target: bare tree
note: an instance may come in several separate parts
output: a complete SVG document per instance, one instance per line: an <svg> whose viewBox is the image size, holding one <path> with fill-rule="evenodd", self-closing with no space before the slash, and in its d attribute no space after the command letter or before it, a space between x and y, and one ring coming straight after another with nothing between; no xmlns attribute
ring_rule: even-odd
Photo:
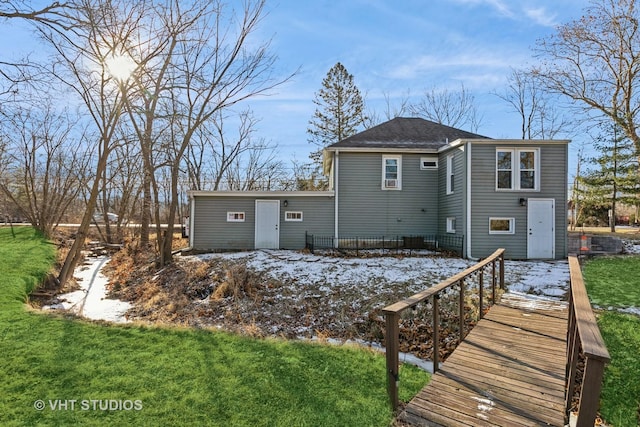
<svg viewBox="0 0 640 427"><path fill-rule="evenodd" d="M640 137L638 133L640 105L638 91L640 83L640 13L634 0L593 0L582 18L576 21L560 26L555 34L539 42L535 50L542 63L531 72L551 91L565 96L586 110L606 115L634 144L637 156L640 160Z"/></svg>
<svg viewBox="0 0 640 427"><path fill-rule="evenodd" d="M520 117L522 139L552 139L560 133L568 131L568 121L554 106L552 95L547 92L537 79L535 75L526 71L512 69L510 74L507 78L507 86L503 93L495 93L498 97L507 102Z"/></svg>
<svg viewBox="0 0 640 427"><path fill-rule="evenodd" d="M160 7L148 9L161 24L151 38L144 41L143 56L138 56L135 48L127 51L137 65L139 76L128 80L127 89L138 88L137 96L145 102L142 114L131 115L131 120L142 143L143 158L156 200L154 213L156 226L160 228L160 215L158 199L158 187L154 176L165 167L170 180L169 209L167 219L168 231L157 230L160 266L170 261L173 229L178 207L180 174L185 154L198 135L200 129L209 125L219 112L249 98L268 91L288 78L276 80L271 73L276 58L268 53L269 42L251 40L252 36L260 22L264 9L264 0L246 0L237 12L218 0L193 3L187 7L177 0L173 0ZM129 106L134 97L127 95ZM147 33L149 28L145 27L140 31ZM130 105L129 112L136 111Z"/></svg>
<svg viewBox="0 0 640 427"><path fill-rule="evenodd" d="M89 165L89 157L83 147L87 142L81 137L73 136L75 121L64 112L60 114L52 112L50 105L42 111L26 106L16 108L10 116L4 115L0 129L1 139L9 142L3 159L4 171L0 179L0 190L33 226L47 237L51 236L53 231L65 214L69 206L77 199Z"/></svg>
<svg viewBox="0 0 640 427"><path fill-rule="evenodd" d="M251 144L250 149L235 158L226 170L225 177L226 189L238 191L259 191L282 190L286 189L286 183L289 178L283 163L277 156L276 147L268 145L262 139L261 142Z"/></svg>
<svg viewBox="0 0 640 427"><path fill-rule="evenodd" d="M72 7L70 3L56 1L35 9L32 7L31 2L18 0L14 1L10 0L0 0L0 18L6 18L23 19L31 21L51 27L57 27L63 29L69 29L70 27L66 18L66 9Z"/></svg>
<svg viewBox="0 0 640 427"><path fill-rule="evenodd" d="M477 132L481 122L474 96L466 90L462 83L459 91L451 91L447 89L441 90L434 88L425 91L422 98L417 102L411 104L408 109L413 115L445 125L458 128L465 128L472 132Z"/></svg>
<svg viewBox="0 0 640 427"><path fill-rule="evenodd" d="M220 110L208 121L208 126L199 128L188 149L188 154L186 158L187 168L192 175L189 180L196 183L194 188L203 188L201 178L204 168L208 169L212 190L218 190L225 185L221 184L227 176L237 176L243 166L239 160L246 160L244 154L256 150L264 150L266 146L261 139L258 143L254 136L257 120L250 110L244 110L237 114ZM229 170L232 166L234 171L229 175Z"/></svg>
<svg viewBox="0 0 640 427"><path fill-rule="evenodd" d="M58 279L64 285L79 261L86 236L93 217L101 187L99 177L104 176L110 154L120 142L115 137L123 110L122 92L117 81L109 70L109 60L122 49L122 41L127 39L132 22L122 15L114 3L103 3L91 0L81 0L73 10L73 14L69 16L70 24L74 26L73 36L41 28L40 32L43 38L56 53L56 60L47 71L47 78L54 79L80 98L87 114L96 130L96 140L92 145L96 154L94 179L91 183L85 210L73 244L60 271Z"/></svg>

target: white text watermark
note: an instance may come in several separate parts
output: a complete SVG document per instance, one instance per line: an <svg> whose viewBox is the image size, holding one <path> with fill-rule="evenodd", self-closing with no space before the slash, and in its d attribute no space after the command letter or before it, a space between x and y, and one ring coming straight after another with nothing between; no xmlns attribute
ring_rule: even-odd
<svg viewBox="0 0 640 427"><path fill-rule="evenodd" d="M40 399L35 401L33 405L36 410L41 411L47 410L54 411L139 411L143 409L143 404L141 400L128 400L106 399L54 399L42 400Z"/></svg>

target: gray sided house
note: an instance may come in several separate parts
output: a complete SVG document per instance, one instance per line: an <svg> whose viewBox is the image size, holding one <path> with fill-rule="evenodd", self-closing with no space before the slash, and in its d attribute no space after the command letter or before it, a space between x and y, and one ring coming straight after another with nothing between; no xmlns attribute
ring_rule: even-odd
<svg viewBox="0 0 640 427"><path fill-rule="evenodd" d="M305 233L313 233L322 234L331 233L334 228L334 212L333 207L334 191L284 192L243 192L221 191L190 191L189 242L193 250L237 250L286 248L291 249L300 249L305 247Z"/></svg>
<svg viewBox="0 0 640 427"><path fill-rule="evenodd" d="M417 118L396 118L327 147L324 153L324 169L330 180L330 192L191 192L190 243L195 250L274 248L300 249L305 245L305 233L332 237L337 245L341 239L379 237L390 240L405 236L457 236L463 243L463 257L483 258L499 247L507 248L507 257L514 259L559 259L567 256L566 219L568 140L496 140Z"/></svg>

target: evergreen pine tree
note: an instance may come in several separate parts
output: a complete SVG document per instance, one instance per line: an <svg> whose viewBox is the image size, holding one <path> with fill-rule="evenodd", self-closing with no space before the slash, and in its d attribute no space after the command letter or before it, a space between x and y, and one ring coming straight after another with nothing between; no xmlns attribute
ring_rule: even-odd
<svg viewBox="0 0 640 427"><path fill-rule="evenodd" d="M317 151L313 152L310 157L314 162L315 166L310 180L314 181L321 176L322 164L322 151L326 146L340 141L358 132L359 127L363 125L366 119L364 115L364 102L360 92L354 82L354 78L339 61L328 72L322 83L322 87L315 95L314 103L316 107L313 117L309 122L307 132L309 136L309 142L319 147Z"/></svg>
<svg viewBox="0 0 640 427"><path fill-rule="evenodd" d="M601 154L590 161L599 167L591 171L581 178L581 195L584 211L594 216L609 216L611 231L615 233L615 217L618 203L623 203L629 206L635 206L636 210L639 203L640 189L639 170L633 143L618 129L614 129L612 133L595 141L594 146Z"/></svg>

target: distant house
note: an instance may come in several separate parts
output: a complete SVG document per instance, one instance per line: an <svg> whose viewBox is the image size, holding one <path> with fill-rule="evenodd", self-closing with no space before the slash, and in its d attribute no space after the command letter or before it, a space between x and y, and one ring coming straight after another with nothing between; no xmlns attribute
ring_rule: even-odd
<svg viewBox="0 0 640 427"><path fill-rule="evenodd" d="M190 244L196 250L275 248L301 249L305 245L305 233L333 237L335 242L351 237L385 236L391 239L401 236L460 236L463 243L463 257L480 258L488 255L498 247L506 247L508 257L515 259L546 259L563 258L567 256L566 217L568 140L507 140L493 139L418 118L395 118L327 147L324 153L324 169L330 180L329 192L219 192L191 191Z"/></svg>

